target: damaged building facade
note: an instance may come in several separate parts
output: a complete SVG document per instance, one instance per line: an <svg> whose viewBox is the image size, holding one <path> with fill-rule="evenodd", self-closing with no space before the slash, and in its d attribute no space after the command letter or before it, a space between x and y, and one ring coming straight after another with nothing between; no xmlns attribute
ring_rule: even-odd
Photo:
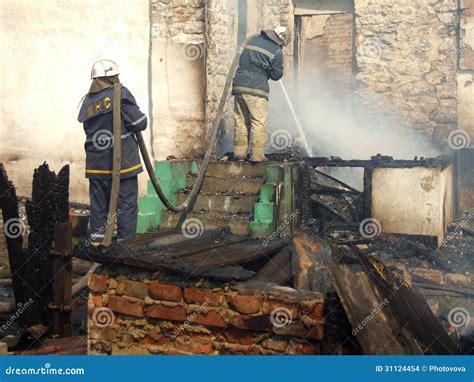
<svg viewBox="0 0 474 382"><path fill-rule="evenodd" d="M197 187L197 197L182 214L167 210L152 181L141 175L137 237L107 249L92 249L88 240L73 247L73 225L82 221L82 239L86 235L88 215L66 217L66 201L49 193L55 175L45 163L35 171L32 198L26 209L30 237L28 250L22 248L22 234L16 236L11 275L24 265L17 260L27 253L29 266L22 270L36 282L49 285L43 300L35 302L35 322L54 323L54 334L70 336L71 315L88 279L87 315L83 336L90 354L458 354L459 348L449 336L468 325L455 325L452 311L467 312L472 284L472 213L461 217L459 213L473 208L473 164L474 106L474 2L470 0L167 0L106 4L102 10L78 0L62 3L51 0L55 14L62 24L74 15L89 20L90 31L61 27L63 44L72 39L86 50L63 58L79 75L67 83L70 74L59 71L55 85L60 84L64 97L51 97L43 112L19 118L26 106L7 99L2 117L13 130L2 129L2 185L13 201L29 194L32 168L47 158L52 168L67 163L61 173L71 185L60 195L71 202L87 202L87 186L84 175L83 131L75 120L79 89L87 89L88 70L98 54L119 61L122 81L135 93L150 121L145 137L154 161L154 173L171 204L186 203L193 187ZM292 33L291 43L283 50L285 70L283 82L270 84L268 162L201 161L235 54L248 36L279 25L285 25ZM48 63L39 63L32 76L20 59L6 63L12 75L24 79L26 101L43 94L41 78L54 77ZM232 97L228 97L216 151L218 158L231 151L234 125ZM40 21L51 19L40 6L11 1L3 19L21 14L25 26L35 14ZM35 247L36 229L49 239L43 255L53 261L42 263L49 273L60 267L62 277L39 277ZM312 152L306 158L293 143L302 138L294 128L300 117ZM22 37L18 42L5 44L14 57L32 53ZM430 149L410 154L400 148L413 140ZM82 278L73 285L72 273L82 261L87 265ZM55 52L55 35L43 38L43 51ZM20 29L32 35L51 29L39 21L32 29ZM348 181L354 168L359 169L360 188ZM42 130L44 145L35 143L38 126L52 126ZM372 134L382 136L383 146L367 142ZM275 133L284 136L283 148L273 141ZM4 92L11 92L15 83L7 80ZM370 126L369 136L361 134L362 125ZM341 115L334 125L328 115ZM60 298L50 291L67 290ZM10 212L19 220L17 204ZM11 280L15 287L24 285L22 280ZM313 108L313 99L326 101ZM450 311L442 320L437 313ZM100 18L109 11L107 22ZM38 76L45 69L50 76ZM94 59L78 59L85 54Z"/></svg>
<svg viewBox="0 0 474 382"><path fill-rule="evenodd" d="M293 40L285 50L285 82L294 100L305 96L302 87L313 93L331 94L344 107L354 110L362 109L374 124L392 123L399 127L418 132L437 147L448 148L450 133L454 144L468 146L474 130L474 102L472 77L474 68L473 37L473 5L471 0L415 0L411 1L377 0L332 1L320 0L241 0L162 0L135 2L124 8L110 5L110 9L83 6L79 1L51 2L58 24L86 15L91 22L89 32L63 27L61 40L64 46L71 46L70 40L81 46L81 52L72 50L49 60L66 62L76 76L71 83L67 73L54 74L70 86L60 87L65 96L48 101L46 113L35 113L35 118L17 118L25 114L24 105L8 97L2 117L2 126L15 126L14 130L2 128L2 153L6 165L22 178L18 186L20 195L29 195L28 179L20 174L31 172L38 158L45 154L28 138L39 128L48 138L45 143L54 154L51 163L71 163L71 185L77 202L87 201L86 182L83 178L84 158L81 127L75 120L77 103L87 87L88 70L95 59L106 55L122 63L124 82L136 92L139 102L151 118L149 143L156 161L172 156L179 159L196 157L202 154L206 145L206 135L215 114L232 58L247 36L279 24L287 26L293 33ZM14 17L18 24L8 29L19 33L5 35L5 46L12 58L4 64L13 77L25 79L26 99L31 99L46 86L39 80L32 82L27 75L29 69L18 63L18 59L26 56L38 62L35 73L51 73L50 61L40 59L41 51L31 45L40 34L43 52L57 44L58 39L49 39L50 23L42 22L49 14L42 7L21 2L7 2L3 16L6 22ZM232 103L228 101L225 122L226 137L220 144L220 152L229 151L233 132ZM269 132L295 124L286 115L269 120ZM325 127L317 124L320 115L313 115L315 122L305 129L320 129L323 136ZM272 85L273 105L282 94L276 83ZM111 23L97 23L104 12L111 15ZM56 153L58 144L67 148L67 153ZM145 176L141 175L141 193L145 192ZM45 129L53 125L75 127ZM11 91L8 79L4 92ZM98 37L91 43L90 34Z"/></svg>

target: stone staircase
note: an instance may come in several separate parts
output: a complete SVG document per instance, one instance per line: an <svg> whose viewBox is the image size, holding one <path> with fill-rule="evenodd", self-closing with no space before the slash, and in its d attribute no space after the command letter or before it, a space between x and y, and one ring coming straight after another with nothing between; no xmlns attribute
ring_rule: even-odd
<svg viewBox="0 0 474 382"><path fill-rule="evenodd" d="M193 222L194 226L204 230L217 229L229 229L232 233L240 235L251 235L255 237L267 237L276 227L275 211L275 192L278 181L276 174L280 172L278 167L263 163L253 164L246 162L211 162L208 169L204 182L192 213L187 216L188 221ZM196 180L200 162L196 161L167 161L156 163L156 174L167 196L175 203L180 204L186 199ZM147 195L140 198L139 202L138 233L167 228L174 228L178 222L180 215L167 210L157 196L152 184L148 181Z"/></svg>

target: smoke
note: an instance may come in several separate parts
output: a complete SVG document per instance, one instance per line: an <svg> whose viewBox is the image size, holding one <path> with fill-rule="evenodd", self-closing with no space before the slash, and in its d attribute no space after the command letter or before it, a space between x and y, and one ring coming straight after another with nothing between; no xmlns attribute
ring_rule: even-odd
<svg viewBox="0 0 474 382"><path fill-rule="evenodd" d="M382 99L383 95L375 94L370 95L370 104L364 107L349 89L342 91L320 78L310 78L306 77L297 84L289 83L288 90L297 116L306 136L307 143L311 148L314 156L333 156L345 159L369 159L378 153L391 156L395 159L412 159L416 156L421 157L434 157L439 155L440 151L431 144L427 138L416 132L408 126L395 111L390 113L376 114L382 108L378 106ZM297 123L292 116L290 107L279 85L274 83L271 87L268 122L270 135L275 131L286 131L292 136L294 141L300 137L297 127ZM331 170L332 174L359 189L362 185L362 171L358 169L337 169L337 171ZM267 149L274 152L274 148L270 145Z"/></svg>

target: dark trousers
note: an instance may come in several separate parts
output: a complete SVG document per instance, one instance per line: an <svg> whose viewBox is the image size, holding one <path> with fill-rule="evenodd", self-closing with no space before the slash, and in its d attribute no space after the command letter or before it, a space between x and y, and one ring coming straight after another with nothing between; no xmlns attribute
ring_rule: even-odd
<svg viewBox="0 0 474 382"><path fill-rule="evenodd" d="M109 218L111 223L117 221L118 240L127 239L135 236L136 232L138 208L138 182L137 175L126 179L121 179L117 210L116 215ZM90 215L90 235L91 245L96 246L102 243L108 221L108 213L111 191L111 179L89 179L90 185L89 189L91 210Z"/></svg>

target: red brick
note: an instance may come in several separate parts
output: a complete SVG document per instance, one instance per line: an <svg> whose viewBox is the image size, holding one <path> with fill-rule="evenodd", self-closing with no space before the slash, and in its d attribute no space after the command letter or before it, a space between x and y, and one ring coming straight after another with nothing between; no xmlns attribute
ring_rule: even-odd
<svg viewBox="0 0 474 382"><path fill-rule="evenodd" d="M116 339L116 335L117 331L116 327L106 326L108 327L99 327L93 324L88 329L88 333L89 339L93 340L106 341L113 341Z"/></svg>
<svg viewBox="0 0 474 382"><path fill-rule="evenodd" d="M144 317L144 312L143 308L144 306L144 302L139 300L134 301L126 298L117 296L111 295L108 300L108 307L116 312L121 313L132 316L139 317Z"/></svg>
<svg viewBox="0 0 474 382"><path fill-rule="evenodd" d="M235 310L241 313L248 314L254 314L260 311L262 305L261 301L258 297L249 295L237 295L232 297L228 297L227 301L231 309Z"/></svg>
<svg viewBox="0 0 474 382"><path fill-rule="evenodd" d="M103 293L107 291L109 284L108 278L106 276L102 275L95 274L91 274L88 281L88 286L91 291L98 293Z"/></svg>
<svg viewBox="0 0 474 382"><path fill-rule="evenodd" d="M140 343L145 346L148 345L161 346L165 346L171 343L170 339L165 336L162 335L154 339L148 336L146 336L142 339Z"/></svg>
<svg viewBox="0 0 474 382"><path fill-rule="evenodd" d="M315 327L309 328L305 326L301 321L296 323L281 327L273 326L273 332L280 335L287 335L295 337L305 338L310 339L321 340L323 337L322 324Z"/></svg>
<svg viewBox="0 0 474 382"><path fill-rule="evenodd" d="M209 289L201 288L186 288L184 291L184 297L186 301L190 303L201 304L206 304L210 306L221 306L221 299L222 293L215 292Z"/></svg>
<svg viewBox="0 0 474 382"><path fill-rule="evenodd" d="M219 327L223 327L227 326L225 321L218 312L213 311L209 311L207 312L203 312L195 315L193 322L201 324L207 326Z"/></svg>
<svg viewBox="0 0 474 382"><path fill-rule="evenodd" d="M318 320L323 320L324 314L324 304L316 304L311 311L312 312L308 315L313 319Z"/></svg>
<svg viewBox="0 0 474 382"><path fill-rule="evenodd" d="M168 307L163 305L157 304L153 304L147 309L146 314L149 317L162 319L174 321L186 321L187 317L185 310L182 306Z"/></svg>
<svg viewBox="0 0 474 382"><path fill-rule="evenodd" d="M245 345L251 345L255 343L255 339L251 331L239 329L237 328L228 328L224 333L225 338L227 342L232 343L237 343Z"/></svg>
<svg viewBox="0 0 474 382"><path fill-rule="evenodd" d="M231 324L235 327L242 329L250 330L263 331L270 331L272 327L269 315L261 316L253 316L241 315L237 315L232 318Z"/></svg>
<svg viewBox="0 0 474 382"><path fill-rule="evenodd" d="M290 348L289 350L290 354L311 355L320 354L320 348L319 343L299 342L292 340L290 340Z"/></svg>
<svg viewBox="0 0 474 382"><path fill-rule="evenodd" d="M290 311L291 319L294 320L298 317L298 306L285 303L277 301L269 300L271 301L264 301L262 307L262 313L271 315L273 311L282 310L286 310Z"/></svg>
<svg viewBox="0 0 474 382"><path fill-rule="evenodd" d="M185 343L178 343L173 345L180 350L186 351L195 354L202 354L204 355L209 354L213 351L211 343L202 343L190 341L189 341Z"/></svg>
<svg viewBox="0 0 474 382"><path fill-rule="evenodd" d="M216 337L216 336L212 334L202 333L192 333L191 335L193 340L201 343L209 343L215 341Z"/></svg>
<svg viewBox="0 0 474 382"><path fill-rule="evenodd" d="M167 284L163 284L155 282L151 282L149 285L149 289L148 291L151 298L157 300L162 300L176 302L180 302L182 299L182 292L180 287L175 285Z"/></svg>
<svg viewBox="0 0 474 382"><path fill-rule="evenodd" d="M184 352L182 352L175 350L173 351L163 351L159 354L166 355L188 355L188 353Z"/></svg>
<svg viewBox="0 0 474 382"><path fill-rule="evenodd" d="M101 295L99 295L89 294L89 300L93 307L98 307L102 306L103 302L103 299Z"/></svg>
<svg viewBox="0 0 474 382"><path fill-rule="evenodd" d="M143 299L148 295L148 287L144 283L123 279L119 279L117 282L117 293L120 294L131 296L138 298Z"/></svg>

